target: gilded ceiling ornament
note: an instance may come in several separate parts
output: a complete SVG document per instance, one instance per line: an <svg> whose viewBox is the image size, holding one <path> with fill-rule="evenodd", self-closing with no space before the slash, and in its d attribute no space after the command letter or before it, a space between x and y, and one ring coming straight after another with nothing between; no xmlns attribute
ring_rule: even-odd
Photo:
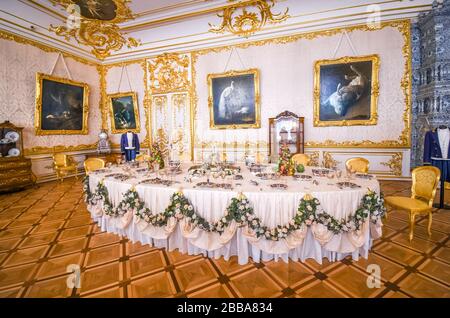
<svg viewBox="0 0 450 318"><path fill-rule="evenodd" d="M189 65L189 56L184 54L165 53L149 60L149 64L150 78L152 90L153 93L162 93L184 91L188 89L189 85L188 75Z"/></svg>
<svg viewBox="0 0 450 318"><path fill-rule="evenodd" d="M68 42L72 37L80 44L92 47L92 52L98 59L103 59L109 56L111 51L115 51L120 50L125 44L128 48L140 46L140 41L131 37L125 37L117 24L123 22L134 19L134 17L128 5L131 0L50 0L54 5L58 5L64 8L69 14L66 25L62 26L58 26L50 25L49 30L60 36L64 36Z"/></svg>
<svg viewBox="0 0 450 318"><path fill-rule="evenodd" d="M276 0L251 0L249 1L242 1L223 9L223 13L216 15L222 19L222 24L219 26L215 26L209 23L210 28L211 26L210 32L219 33L223 33L227 31L236 35L247 37L262 29L267 24L273 24L280 23L286 20L291 16L288 15L289 7L282 13L275 14L271 11L275 4Z"/></svg>

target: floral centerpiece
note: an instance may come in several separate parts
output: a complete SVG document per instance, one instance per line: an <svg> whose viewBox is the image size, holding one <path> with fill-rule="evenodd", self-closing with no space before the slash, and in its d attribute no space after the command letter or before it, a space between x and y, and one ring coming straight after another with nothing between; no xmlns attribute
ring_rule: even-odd
<svg viewBox="0 0 450 318"><path fill-rule="evenodd" d="M159 168L162 169L164 168L164 161L162 152L160 147L158 143L156 142L152 144L151 149L149 161L150 164L158 163L159 164Z"/></svg>
<svg viewBox="0 0 450 318"><path fill-rule="evenodd" d="M287 175L293 175L295 172L295 165L292 161L291 159L292 155L288 146L286 143L283 143L280 148L279 154L278 167L278 172L282 175L286 176Z"/></svg>

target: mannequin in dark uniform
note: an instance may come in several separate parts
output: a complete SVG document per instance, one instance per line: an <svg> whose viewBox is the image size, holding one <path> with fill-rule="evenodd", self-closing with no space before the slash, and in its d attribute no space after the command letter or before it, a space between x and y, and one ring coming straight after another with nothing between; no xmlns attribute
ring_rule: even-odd
<svg viewBox="0 0 450 318"><path fill-rule="evenodd" d="M136 160L136 155L139 154L140 149L139 138L138 140L138 135L130 131L121 135L121 151L124 156L125 154L125 158L127 162Z"/></svg>

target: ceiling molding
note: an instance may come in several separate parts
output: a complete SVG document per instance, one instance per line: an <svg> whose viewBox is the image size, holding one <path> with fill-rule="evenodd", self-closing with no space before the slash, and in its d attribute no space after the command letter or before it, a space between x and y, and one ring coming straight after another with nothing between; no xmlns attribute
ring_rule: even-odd
<svg viewBox="0 0 450 318"><path fill-rule="evenodd" d="M78 43L72 39L66 41L48 30L49 24L60 25L66 12L51 5L51 0L9 0L0 2L0 28L37 41L103 64L117 63L123 61L146 58L168 52L185 52L226 45L234 45L247 42L354 25L365 23L371 13L366 10L368 5L378 5L380 9L381 21L404 19L415 19L419 13L429 11L434 0L416 0L412 2L401 0L363 0L356 3L352 0L303 1L293 0L279 0L274 10L277 13L289 8L290 19L275 25L267 25L247 39L230 33L217 34L209 32L208 23L220 24L220 20L216 15L221 10L240 3L249 3L255 0L246 0L231 2L227 0L170 0L157 2L169 4L162 7L143 0L133 0L130 4L135 19L117 24L121 31L127 32L127 37L139 38L141 42L139 47L129 48L126 45L103 60L96 58L91 52L91 47Z"/></svg>

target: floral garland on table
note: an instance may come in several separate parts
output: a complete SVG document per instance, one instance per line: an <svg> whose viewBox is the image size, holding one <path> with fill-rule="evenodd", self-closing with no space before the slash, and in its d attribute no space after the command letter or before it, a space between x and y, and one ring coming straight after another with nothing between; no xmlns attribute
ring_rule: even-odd
<svg viewBox="0 0 450 318"><path fill-rule="evenodd" d="M95 191L93 192L90 191L89 182L89 176L86 176L84 182L85 200L86 204L93 206L103 202L103 209L105 214L111 216L116 216L116 211L113 206L109 200L108 190L102 181L99 182Z"/></svg>
<svg viewBox="0 0 450 318"><path fill-rule="evenodd" d="M139 211L145 210L144 202L140 201L137 193L134 188L129 189L124 195L123 200L121 201L116 209L114 209L113 214L110 216L114 216L117 217L122 216L131 211L134 215L135 214Z"/></svg>
<svg viewBox="0 0 450 318"><path fill-rule="evenodd" d="M84 199L87 204L91 198L92 194L90 190L89 180L89 176L87 175L86 175L83 180L83 185Z"/></svg>
<svg viewBox="0 0 450 318"><path fill-rule="evenodd" d="M87 203L94 205L102 201L105 214L111 216L121 216L131 210L137 217L154 226L162 227L167 225L169 218L174 217L178 220L182 219L207 232L214 232L222 234L233 220L241 227L247 226L254 232L257 237L264 237L269 240L277 241L286 237L293 232L304 226L310 226L314 224L321 224L334 234L340 234L354 231L359 232L366 219L375 224L379 222L386 212L382 194L379 198L375 192L370 191L362 198L360 207L346 219L339 220L328 214L321 209L319 200L308 195L301 199L295 216L286 225L282 225L272 228L262 225L261 221L255 214L249 200L242 194L232 199L230 204L227 208L224 216L218 222L210 223L204 218L195 212L194 207L182 192L176 192L172 195L169 206L162 213L152 214L151 210L145 207L134 188L127 191L118 206L115 210L109 201L106 187L100 181L95 192L91 194L87 193L86 197L90 197Z"/></svg>

